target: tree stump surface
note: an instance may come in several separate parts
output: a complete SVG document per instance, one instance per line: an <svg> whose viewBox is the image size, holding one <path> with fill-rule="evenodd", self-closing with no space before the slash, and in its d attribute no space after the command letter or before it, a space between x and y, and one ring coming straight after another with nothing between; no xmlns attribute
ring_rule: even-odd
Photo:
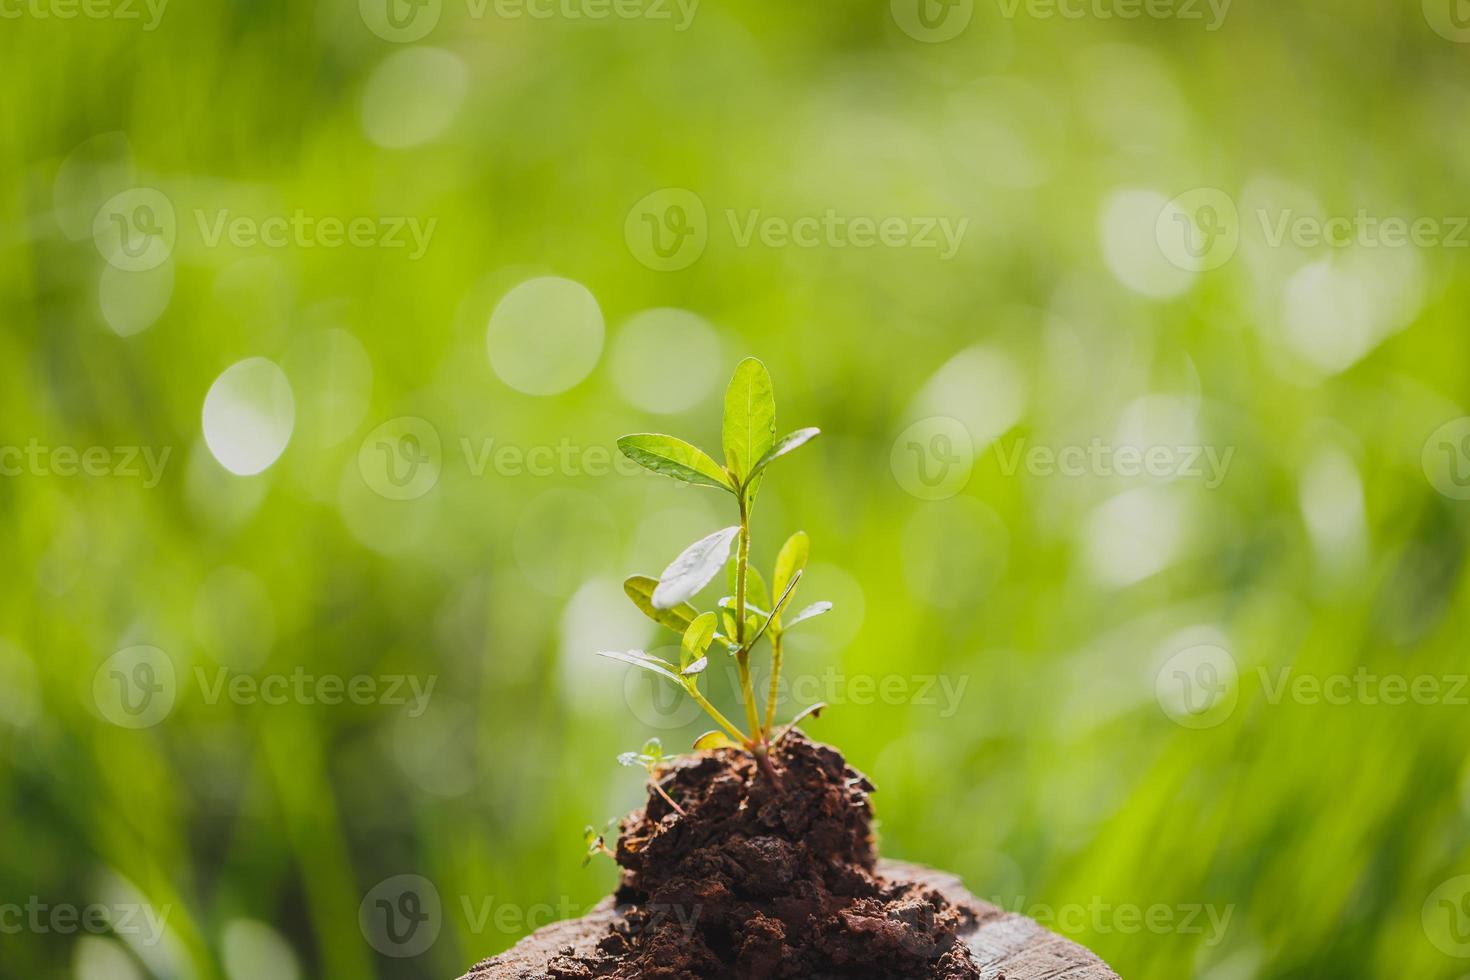
<svg viewBox="0 0 1470 980"><path fill-rule="evenodd" d="M1091 951L1048 930L1029 918L1002 910L971 895L955 875L901 862L880 860L877 871L885 877L919 881L943 893L953 904L969 909L977 919L976 927L963 935L982 971L982 980L1119 980L1118 975ZM580 952L592 949L619 915L610 896L583 917L554 923L536 931L505 952L479 963L460 980L543 980L549 959L571 947Z"/></svg>

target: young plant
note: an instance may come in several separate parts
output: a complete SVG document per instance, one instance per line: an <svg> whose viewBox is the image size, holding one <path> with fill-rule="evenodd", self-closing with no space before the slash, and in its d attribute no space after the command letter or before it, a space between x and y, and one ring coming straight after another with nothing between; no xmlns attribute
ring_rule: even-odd
<svg viewBox="0 0 1470 980"><path fill-rule="evenodd" d="M668 759L664 753L660 739L655 737L648 740L640 752L623 752L618 757L619 764L628 767L642 767L648 772L648 786L660 795L674 811L682 816L686 815L685 810L664 791L657 781L658 770Z"/></svg>
<svg viewBox="0 0 1470 980"><path fill-rule="evenodd" d="M706 711L719 727L695 742L698 749L735 745L750 751L770 774L769 751L796 721L776 735L775 716L785 633L797 624L831 610L831 602L817 602L789 616L784 613L805 570L809 548L808 536L799 530L784 543L773 566L770 589L751 559L751 512L768 465L817 437L818 428L801 428L777 439L772 384L764 364L750 357L739 363L726 392L722 430L724 465L687 441L663 434L633 434L617 440L620 451L647 469L683 482L731 493L739 522L702 537L679 554L658 577L632 576L623 584L630 599L649 618L681 636L679 664L640 651L604 651L599 654L648 670L681 688ZM711 652L722 649L736 660L745 714L745 731L720 713L699 690L699 676L708 668ZM769 643L772 659L769 689L762 714L753 684L749 658L762 638ZM728 565L731 594L719 600L715 609L701 612L690 601ZM796 719L821 709L814 704Z"/></svg>

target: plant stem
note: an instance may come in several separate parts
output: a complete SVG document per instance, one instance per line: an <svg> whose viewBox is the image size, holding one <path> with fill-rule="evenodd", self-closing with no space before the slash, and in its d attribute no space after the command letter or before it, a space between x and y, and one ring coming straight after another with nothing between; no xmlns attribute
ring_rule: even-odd
<svg viewBox="0 0 1470 980"><path fill-rule="evenodd" d="M782 640L779 633L773 630L769 632L772 651L772 662L764 725L765 736L768 740L774 725L774 719L777 706L779 680L782 663Z"/></svg>
<svg viewBox="0 0 1470 980"><path fill-rule="evenodd" d="M764 732L761 726L749 666L749 649L745 643L746 625L746 593L750 544L749 515L744 486L738 494L740 528L738 541L737 564L736 602L737 660L748 725L751 730L751 740L758 742L764 739Z"/></svg>
<svg viewBox="0 0 1470 980"><path fill-rule="evenodd" d="M649 781L649 786L668 803L671 808L681 816L687 816L687 812L676 802L669 795L659 784L656 777L651 777Z"/></svg>
<svg viewBox="0 0 1470 980"><path fill-rule="evenodd" d="M691 696L717 723L729 735L740 744L748 744L751 740L735 726L716 708L705 698L693 682L686 684L686 689Z"/></svg>

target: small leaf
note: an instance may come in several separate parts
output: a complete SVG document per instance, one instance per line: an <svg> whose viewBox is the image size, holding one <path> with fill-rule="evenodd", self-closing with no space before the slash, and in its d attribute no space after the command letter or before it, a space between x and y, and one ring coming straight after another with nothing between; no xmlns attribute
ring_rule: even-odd
<svg viewBox="0 0 1470 980"><path fill-rule="evenodd" d="M724 635L730 639L731 643L731 652L734 653L736 649L736 645L734 639L737 634L737 624L733 613L728 610L723 610L721 614L721 618Z"/></svg>
<svg viewBox="0 0 1470 980"><path fill-rule="evenodd" d="M700 658L690 663L680 671L681 675L685 677L693 677L703 672L708 666L708 657L702 655Z"/></svg>
<svg viewBox="0 0 1470 980"><path fill-rule="evenodd" d="M804 621L824 614L833 608L832 603L827 601L819 601L802 609L783 624L782 629L787 630Z"/></svg>
<svg viewBox="0 0 1470 980"><path fill-rule="evenodd" d="M742 485L746 482L756 463L773 445L775 433L775 407L771 379L763 363L756 358L747 357L738 364L726 393L722 431L722 441L727 465Z"/></svg>
<svg viewBox="0 0 1470 980"><path fill-rule="evenodd" d="M662 434L641 433L621 437L617 442L618 448L624 455L653 472L696 485L716 487L734 492L728 476L713 459L697 447L678 438Z"/></svg>
<svg viewBox="0 0 1470 980"><path fill-rule="evenodd" d="M686 548L664 571L652 596L652 605L658 609L669 609L685 602L701 590L720 570L728 559L731 546L740 530L738 525L725 528L708 535Z"/></svg>
<svg viewBox="0 0 1470 980"><path fill-rule="evenodd" d="M684 603L669 609L660 609L653 604L653 597L658 585L658 581L648 576L638 575L627 578L624 583L625 592L634 604L648 617L658 623L678 633L682 636L697 615L697 610L690 604Z"/></svg>
<svg viewBox="0 0 1470 980"><path fill-rule="evenodd" d="M676 672L674 665L660 658L654 657L642 651L635 650L626 652L614 651L598 651L597 655L605 657L639 667L667 678L682 686L683 682Z"/></svg>
<svg viewBox="0 0 1470 980"><path fill-rule="evenodd" d="M747 565L746 600L748 608L753 606L765 609L770 609L770 593L758 568L753 565ZM732 597L737 590L738 574L738 562L730 562L728 566L728 583Z"/></svg>
<svg viewBox="0 0 1470 980"><path fill-rule="evenodd" d="M806 427L792 432L778 440L759 458L752 469L752 474L758 474L775 459L789 453L810 441L820 434L820 429L815 427Z"/></svg>
<svg viewBox="0 0 1470 980"><path fill-rule="evenodd" d="M643 757L638 753L629 751L621 753L617 756L617 760L620 765L626 767L643 766Z"/></svg>
<svg viewBox="0 0 1470 980"><path fill-rule="evenodd" d="M739 748L738 744L731 739L723 732L719 730L714 730L705 733L698 737L693 744L693 748L698 751L705 751L723 748Z"/></svg>
<svg viewBox="0 0 1470 980"><path fill-rule="evenodd" d="M656 760L662 759L663 755L663 751L661 741L658 737L651 737L645 743L641 750L643 755L651 759Z"/></svg>
<svg viewBox="0 0 1470 980"><path fill-rule="evenodd" d="M788 584L795 575L804 570L809 556L809 538L805 531L798 531L790 536L780 550L776 560L772 582L772 586L775 594L785 593Z"/></svg>
<svg viewBox="0 0 1470 980"><path fill-rule="evenodd" d="M698 615L686 631L681 642L680 660L681 667L686 668L693 662L703 656L713 640L717 622L716 614L711 611ZM687 670L680 672L687 674Z"/></svg>

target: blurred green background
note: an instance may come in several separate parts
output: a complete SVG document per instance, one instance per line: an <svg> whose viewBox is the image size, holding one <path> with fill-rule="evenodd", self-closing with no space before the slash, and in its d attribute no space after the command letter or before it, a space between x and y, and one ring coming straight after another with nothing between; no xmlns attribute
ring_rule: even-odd
<svg viewBox="0 0 1470 980"><path fill-rule="evenodd" d="M580 832L638 804L641 778L613 761L652 734L678 750L708 725L592 651L664 643L620 594L624 574L657 572L690 540L733 521L727 498L613 465L611 442L625 431L670 431L717 450L720 392L739 356L758 354L775 376L780 431L815 423L825 436L772 470L754 517L755 557L765 568L790 530L811 533L814 565L799 597L838 605L791 640L787 714L818 696L834 706L809 727L875 780L884 854L952 869L978 894L1048 921L1132 978L1459 977L1470 971L1470 796L1465 645L1470 468L1464 274L1470 56L1454 5L1237 1L1219 16L1203 3L785 3L558 0L555 7L465 0L194 3L28 0L0 7L6 107L0 114L0 539L10 562L0 609L0 976L23 978L451 977L551 918L581 913L614 885L610 864L581 868ZM725 672L715 670L713 697L736 717ZM1389 217L1424 231L1406 243Z"/></svg>

